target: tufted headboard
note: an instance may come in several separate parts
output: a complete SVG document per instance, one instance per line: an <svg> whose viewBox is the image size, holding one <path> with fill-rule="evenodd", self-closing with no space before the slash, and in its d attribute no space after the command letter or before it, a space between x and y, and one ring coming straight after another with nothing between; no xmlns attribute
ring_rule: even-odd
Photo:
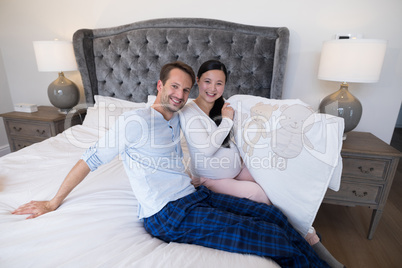
<svg viewBox="0 0 402 268"><path fill-rule="evenodd" d="M76 31L73 37L73 44L77 62L81 74L87 103L93 104L95 95L104 95L137 102L146 102L148 94L156 95L156 87L161 67L166 63L179 60L189 64L197 74L200 64L210 59L218 59L226 65L229 74L224 96L226 98L234 94L248 94L281 99L289 40L289 30L285 27L268 27L252 26L217 20L196 18L170 18L142 21L122 26L99 29L83 29ZM190 97L196 97L198 93L198 88L196 84L191 93Z"/></svg>

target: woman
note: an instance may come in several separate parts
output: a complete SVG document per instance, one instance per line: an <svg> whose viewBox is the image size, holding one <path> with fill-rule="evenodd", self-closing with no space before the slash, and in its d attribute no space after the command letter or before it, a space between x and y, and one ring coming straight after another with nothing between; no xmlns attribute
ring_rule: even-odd
<svg viewBox="0 0 402 268"><path fill-rule="evenodd" d="M234 110L224 100L222 96L227 80L227 71L225 65L219 61L215 60L210 60L201 64L196 78L199 89L199 95L194 101L187 104L180 112L180 124L186 139L191 159L190 168L193 182L197 187L200 183L215 192L253 200L254 201L271 205L271 203L261 186L257 184L242 161L239 151L231 139L230 133L233 125ZM344 267L326 249L321 243L313 227L311 227L308 234L305 238L321 258L327 262L332 267Z"/></svg>
<svg viewBox="0 0 402 268"><path fill-rule="evenodd" d="M250 199L254 201L272 205L264 191L254 180L248 170L242 162L238 149L230 138L230 133L233 123L234 110L224 100L222 96L227 78L227 74L226 67L220 62L213 59L202 64L197 75L197 82L199 89L199 95L194 101L187 104L180 113L180 117L181 127L186 138L191 158L191 171L194 185L202 184L213 191L238 197Z"/></svg>

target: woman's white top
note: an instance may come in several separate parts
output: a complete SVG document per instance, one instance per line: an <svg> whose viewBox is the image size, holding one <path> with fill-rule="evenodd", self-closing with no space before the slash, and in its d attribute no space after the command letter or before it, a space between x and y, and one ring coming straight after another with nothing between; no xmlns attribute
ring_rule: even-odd
<svg viewBox="0 0 402 268"><path fill-rule="evenodd" d="M187 104L179 113L180 117L180 125L186 139L191 160L190 170L194 177L204 177L214 179L233 178L237 176L241 169L241 160L239 152L233 141L230 141L230 148L220 147L233 126L233 121L228 118L223 118L221 123L218 127L213 120L200 109L196 103L192 101Z"/></svg>

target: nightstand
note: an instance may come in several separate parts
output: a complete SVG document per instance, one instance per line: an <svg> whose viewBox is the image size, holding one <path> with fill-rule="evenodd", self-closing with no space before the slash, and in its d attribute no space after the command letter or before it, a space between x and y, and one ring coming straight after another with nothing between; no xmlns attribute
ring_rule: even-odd
<svg viewBox="0 0 402 268"><path fill-rule="evenodd" d="M3 119L5 126L11 151L13 152L37 142L39 142L56 135L62 132L69 127L74 125L81 124L85 115L85 110L80 110L73 114L67 114L67 115L59 113L57 108L50 106L39 106L37 112L30 113L18 112L12 112L1 114L0 115Z"/></svg>
<svg viewBox="0 0 402 268"><path fill-rule="evenodd" d="M400 157L402 157L402 153L387 144L372 134L363 132L349 132L346 139L343 143L341 154L343 159L343 169L340 190L336 192L329 189L326 194L323 203L327 203L348 206L366 206L373 209L371 221L368 234L368 239L372 239L377 226L380 220L394 177Z"/></svg>

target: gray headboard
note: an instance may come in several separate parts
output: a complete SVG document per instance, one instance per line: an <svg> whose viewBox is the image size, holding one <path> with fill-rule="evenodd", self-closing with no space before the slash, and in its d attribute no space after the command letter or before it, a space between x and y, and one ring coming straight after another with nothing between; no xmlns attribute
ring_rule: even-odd
<svg viewBox="0 0 402 268"><path fill-rule="evenodd" d="M289 39L289 30L285 27L264 27L239 24L218 20L195 18L171 18L142 21L122 26L99 29L81 29L74 33L73 44L78 65L82 78L87 102L92 105L94 95L104 95L137 102L145 102L150 94L156 95L156 84L159 78L159 71L164 64L178 60L189 64L197 74L200 64L210 59L218 59L226 65L229 74L224 96L226 98L234 94L247 94L281 99ZM190 97L196 97L199 93L196 85L192 91Z"/></svg>

